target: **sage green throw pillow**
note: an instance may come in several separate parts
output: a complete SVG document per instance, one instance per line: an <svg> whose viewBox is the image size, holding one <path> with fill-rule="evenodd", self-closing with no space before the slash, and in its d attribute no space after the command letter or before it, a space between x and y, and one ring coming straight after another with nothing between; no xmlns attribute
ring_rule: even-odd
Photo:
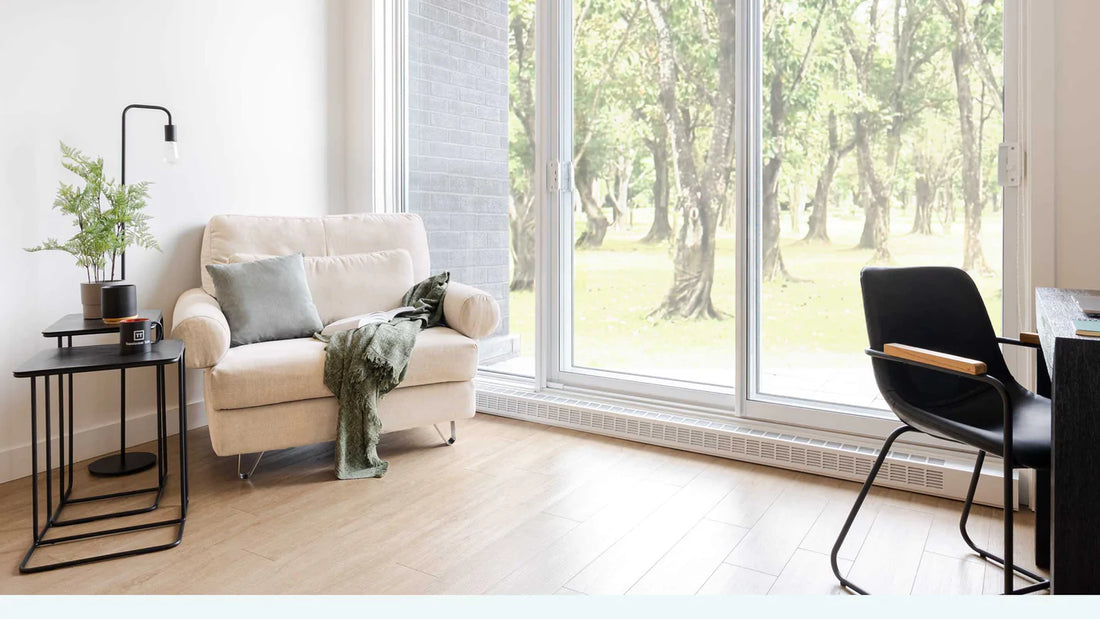
<svg viewBox="0 0 1100 619"><path fill-rule="evenodd" d="M303 255L299 254L284 256L236 264L210 264L205 266L213 281L217 299L230 327L230 346L237 346L259 342L312 336L323 328L318 312L313 302L306 278Z"/></svg>

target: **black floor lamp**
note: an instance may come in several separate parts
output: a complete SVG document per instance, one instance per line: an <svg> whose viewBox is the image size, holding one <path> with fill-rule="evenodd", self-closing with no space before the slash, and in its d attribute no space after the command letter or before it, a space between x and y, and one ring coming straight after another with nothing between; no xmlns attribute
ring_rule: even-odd
<svg viewBox="0 0 1100 619"><path fill-rule="evenodd" d="M120 402L120 449L118 453L92 462L88 467L89 473L99 476L122 476L144 471L153 467L156 463L156 455L146 452L126 452L126 372L123 368L120 372L121 391ZM164 127L165 155L166 162L173 163L178 159L178 150L176 140L176 127L173 123L171 113L166 107L143 104L132 104L125 107L122 113L121 154L121 184L126 185L126 123L127 113L132 109L160 110L166 114L168 122ZM121 266L120 273L121 279L126 280L126 255L124 250L121 256ZM181 433L186 428L180 428Z"/></svg>

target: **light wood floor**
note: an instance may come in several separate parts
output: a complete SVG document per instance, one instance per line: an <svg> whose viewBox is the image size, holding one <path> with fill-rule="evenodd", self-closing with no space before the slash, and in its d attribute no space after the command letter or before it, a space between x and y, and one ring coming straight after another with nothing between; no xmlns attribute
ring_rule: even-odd
<svg viewBox="0 0 1100 619"><path fill-rule="evenodd" d="M0 593L234 593L447 594L451 593L716 594L842 594L831 574L827 555L858 489L856 484L484 415L459 424L459 442L446 448L431 427L386 435L380 452L392 465L382 480L337 481L333 476L331 444L267 454L253 482L237 481L234 459L214 456L205 429L190 432L191 507L182 545L164 552L34 575L19 575L16 568L30 540L30 488L26 479L0 485ZM961 503L891 490L875 490L869 499L842 552L842 569L872 593L997 593L1001 585L1001 571L971 555L956 529ZM40 551L40 563L166 540L169 532L157 531ZM979 507L971 520L973 538L996 553L1000 550L1000 511ZM1032 567L1030 512L1018 513L1017 560ZM78 464L77 492L128 487L143 480L91 480ZM171 492L155 520L178 510L178 498Z"/></svg>

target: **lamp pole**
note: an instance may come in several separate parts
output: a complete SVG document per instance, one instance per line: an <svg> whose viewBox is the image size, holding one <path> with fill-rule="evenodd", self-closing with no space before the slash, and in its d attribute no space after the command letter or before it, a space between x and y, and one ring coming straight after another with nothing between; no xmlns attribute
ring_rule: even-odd
<svg viewBox="0 0 1100 619"><path fill-rule="evenodd" d="M99 459L89 464L88 469L91 474L99 476L121 476L140 472L152 468L156 464L157 456L147 452L132 452L128 454L126 450L126 370L121 368L120 373L121 392L120 397L120 453ZM171 112L166 108L161 106L141 104L126 105L122 113L121 142L121 184L126 185L126 125L127 113L133 109L159 110L167 116L168 123L164 127L164 138L166 146L165 159L172 164L178 156L176 145L176 128L172 120ZM124 249L121 255L120 279L125 280L126 274L126 254ZM181 428L182 433L187 428Z"/></svg>

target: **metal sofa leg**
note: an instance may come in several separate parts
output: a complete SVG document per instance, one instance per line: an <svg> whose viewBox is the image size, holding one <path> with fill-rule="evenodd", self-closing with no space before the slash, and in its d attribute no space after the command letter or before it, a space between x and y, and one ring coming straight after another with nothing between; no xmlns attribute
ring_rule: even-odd
<svg viewBox="0 0 1100 619"><path fill-rule="evenodd" d="M960 532L966 544L982 558L995 564L1004 567L1006 563L1004 559L978 547L972 540L967 531L967 523L986 454L986 451L979 451L974 470L972 476L960 521ZM1049 588L1050 582L1042 577L1024 568L1010 563L1009 571L1017 573L1033 581L1035 583L1014 591L1011 587L1011 576L1006 575L1006 585L1005 594L1024 594ZM1006 493L1004 500L1005 515L1004 520L1004 526L1011 530L1013 518L1011 506L1012 502L1012 497Z"/></svg>
<svg viewBox="0 0 1100 619"><path fill-rule="evenodd" d="M242 472L242 466L241 468L242 458L241 454L238 454L237 459L237 473L240 480L247 480L251 478L255 472L265 452L260 452L256 459L247 472Z"/></svg>
<svg viewBox="0 0 1100 619"><path fill-rule="evenodd" d="M860 595L868 595L868 592L841 575L838 564L838 554L855 519L872 486L875 479L896 439L906 432L915 429L906 425L898 428L891 433L884 443L867 478L864 483L835 543L831 552L830 561L833 573L841 585Z"/></svg>
<svg viewBox="0 0 1100 619"><path fill-rule="evenodd" d="M433 424L433 426L436 430L439 435L446 445L453 445L456 440L456 422L452 420L450 423L450 438L446 437L442 431L438 426L438 424Z"/></svg>

